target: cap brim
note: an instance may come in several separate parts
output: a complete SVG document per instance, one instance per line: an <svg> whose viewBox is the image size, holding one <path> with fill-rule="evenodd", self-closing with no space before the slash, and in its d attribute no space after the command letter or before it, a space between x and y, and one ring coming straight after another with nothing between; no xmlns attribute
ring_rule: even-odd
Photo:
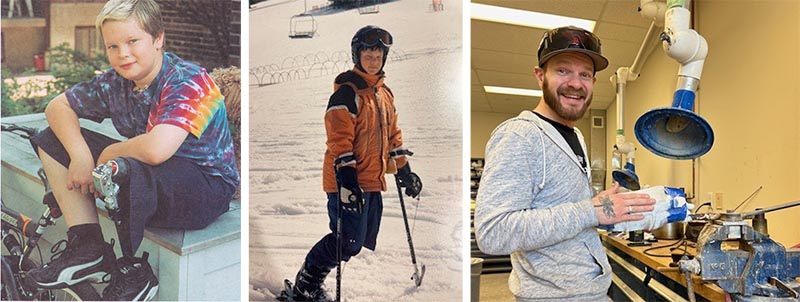
<svg viewBox="0 0 800 302"><path fill-rule="evenodd" d="M563 49L557 50L548 53L540 59L539 64L540 67L544 65L545 62L556 55L563 53L570 52L577 52L585 54L589 56L592 60L594 64L595 71L599 71L603 70L608 67L609 62L606 58L600 55L595 52L589 50L578 48L567 48Z"/></svg>

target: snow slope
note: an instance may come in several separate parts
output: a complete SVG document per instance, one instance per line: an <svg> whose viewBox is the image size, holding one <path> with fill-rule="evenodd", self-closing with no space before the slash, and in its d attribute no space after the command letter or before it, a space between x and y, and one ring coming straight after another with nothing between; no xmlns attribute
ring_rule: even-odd
<svg viewBox="0 0 800 302"><path fill-rule="evenodd" d="M446 11L430 13L428 0L396 1L380 5L380 14L360 15L354 10L316 16L319 27L317 36L312 39L291 39L287 37L289 16L303 11L304 2L280 0L260 3L261 7L250 10L250 67L284 64L285 59L312 54L349 53L349 41L358 28L370 23L390 30L396 40L393 49L405 54L405 59L387 61L387 84L394 93L406 146L416 154L411 160L412 168L423 179L424 187L417 211L417 201L406 196L405 201L410 220L418 262L426 264L427 270L422 286L417 289L410 277L413 271L393 176L387 176L388 191L384 193L384 213L376 252L364 249L345 266L342 297L347 301L461 301L462 285L461 233L465 226L462 220L462 165L461 116L463 101L461 90L461 1L446 2ZM250 86L250 300L273 300L283 286L283 279L293 279L309 249L328 232L325 194L321 188L321 172L325 141L323 117L336 73L259 87ZM335 269L326 281L331 296L335 287ZM324 2L309 0L308 9Z"/></svg>

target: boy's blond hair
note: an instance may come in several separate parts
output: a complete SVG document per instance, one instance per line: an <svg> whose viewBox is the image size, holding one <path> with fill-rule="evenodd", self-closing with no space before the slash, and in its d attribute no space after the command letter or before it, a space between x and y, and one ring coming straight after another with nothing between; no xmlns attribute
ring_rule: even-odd
<svg viewBox="0 0 800 302"><path fill-rule="evenodd" d="M111 0L106 3L102 10L98 15L96 19L96 29L102 34L102 28L103 23L109 20L118 21L124 21L131 17L135 17L141 27L155 39L164 32L160 9L157 3L153 0Z"/></svg>

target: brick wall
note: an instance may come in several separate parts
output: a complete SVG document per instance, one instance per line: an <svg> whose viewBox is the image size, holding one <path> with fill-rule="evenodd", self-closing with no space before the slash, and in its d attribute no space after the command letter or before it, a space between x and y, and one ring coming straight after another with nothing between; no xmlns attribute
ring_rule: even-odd
<svg viewBox="0 0 800 302"><path fill-rule="evenodd" d="M240 66L240 35L241 31L240 6L241 0L157 0L162 10L162 15L165 25L165 50L175 53L184 59L197 63L209 70L219 67Z"/></svg>

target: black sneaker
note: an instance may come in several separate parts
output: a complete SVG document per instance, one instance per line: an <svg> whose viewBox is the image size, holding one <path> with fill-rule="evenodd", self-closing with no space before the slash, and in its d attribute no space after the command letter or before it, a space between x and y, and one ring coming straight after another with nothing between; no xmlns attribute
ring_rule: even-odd
<svg viewBox="0 0 800 302"><path fill-rule="evenodd" d="M105 275L113 270L115 257L112 245L102 242L91 244L76 244L75 237L70 240L62 240L56 243L51 249L51 262L39 268L31 270L27 273L26 282L31 282L40 288L49 289L58 289L68 287L84 281L100 283ZM64 248L60 249L63 244Z"/></svg>
<svg viewBox="0 0 800 302"><path fill-rule="evenodd" d="M141 258L131 257L122 257L117 260L117 269L112 272L110 283L103 291L103 299L107 301L148 301L154 298L158 290L158 280L147 260L149 255L146 251Z"/></svg>

